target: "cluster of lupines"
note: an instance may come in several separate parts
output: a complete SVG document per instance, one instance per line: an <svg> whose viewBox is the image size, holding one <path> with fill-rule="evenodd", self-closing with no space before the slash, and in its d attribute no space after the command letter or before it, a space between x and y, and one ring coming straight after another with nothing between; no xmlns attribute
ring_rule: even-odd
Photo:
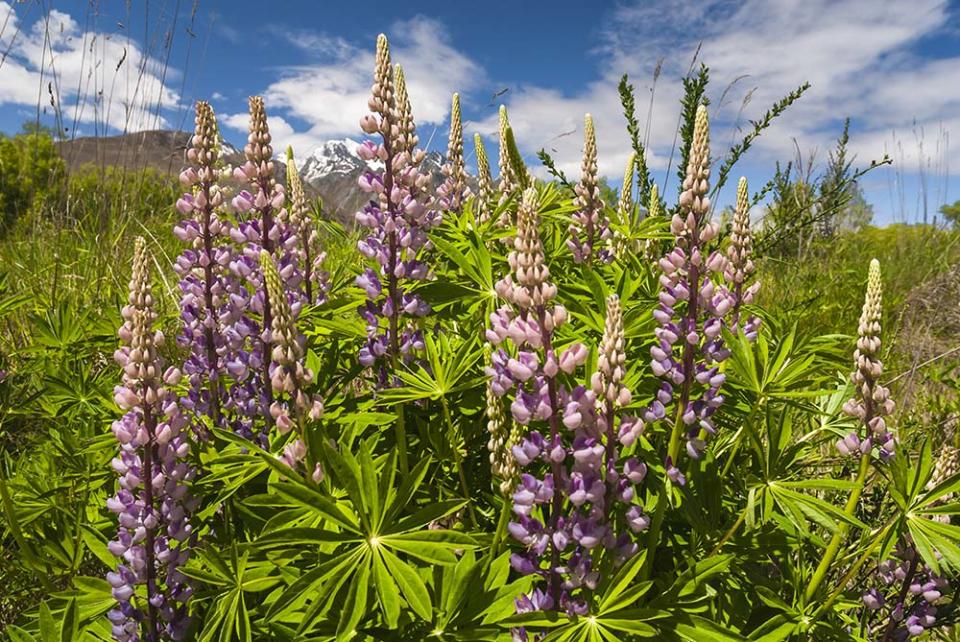
<svg viewBox="0 0 960 642"><path fill-rule="evenodd" d="M327 254L320 246L319 235L308 208L306 194L294 160L292 148L288 148L286 172L290 203L287 211L292 235L293 245L292 250L302 271L303 300L308 304L320 304L325 303L329 287L328 274L323 267Z"/></svg>
<svg viewBox="0 0 960 642"><path fill-rule="evenodd" d="M710 164L707 108L701 105L697 111L689 158L678 210L672 218L671 228L676 240L675 248L660 260L662 290L659 295L660 304L653 314L659 326L655 331L657 342L651 349L653 373L664 379L654 401L643 417L648 422L665 419L668 405L676 403L676 417L665 462L668 477L676 484L685 485L685 478L677 465L681 438L685 437L687 455L697 460L706 447L706 437L715 432L712 416L724 400L719 390L726 379L719 366L729 355L721 336L725 316L734 308L735 298L722 282L714 282L712 275L723 275L727 267L727 259L717 251L705 256L707 244L717 236L718 224L708 220L710 205L708 196Z"/></svg>
<svg viewBox="0 0 960 642"><path fill-rule="evenodd" d="M306 389L313 381L314 373L304 365L306 338L296 330L295 319L302 304L296 295L286 290L277 266L268 251L262 249L260 259L268 296L273 314L269 340L272 346L270 369L270 380L274 398L269 410L271 416L280 434L286 434L295 429L298 436L285 447L283 458L291 468L306 455L307 449L304 440L304 419L320 419L324 406L319 398L308 393ZM323 473L319 464L308 461L314 481L319 481Z"/></svg>
<svg viewBox="0 0 960 642"><path fill-rule="evenodd" d="M947 580L934 573L923 561L913 544L900 542L893 557L878 564L875 575L878 585L862 595L863 602L870 614L869 620L876 622L869 630L870 639L880 642L898 642L919 636L937 624L937 606L950 586Z"/></svg>
<svg viewBox="0 0 960 642"><path fill-rule="evenodd" d="M509 531L526 549L511 556L511 564L517 572L542 576L547 586L517 600L518 612L535 608L585 614L587 609L584 592L595 588L598 578L597 550L607 550L620 564L635 552L636 546L627 535L617 536L611 520L615 501L630 502L634 494L631 484L642 479L643 466L631 459L620 472L615 463L616 447L608 442L614 420L597 416L597 393L580 384L571 390L561 382L561 373L570 376L586 360L587 350L581 343L572 344L559 354L554 349L554 331L568 319L563 306L552 303L558 290L550 281L539 234L536 190L529 188L523 193L513 250L508 258L512 273L497 283L497 294L508 303L491 315L487 339L498 348L487 371L492 392L499 397L512 397L510 408L515 421L524 426L546 422L549 433L531 430L511 449L517 464L524 470L513 496L513 511L517 519L509 524ZM614 304L611 335L603 343L608 352L599 386L616 390L612 403L620 404L630 397L622 386L622 325L617 336L618 314ZM628 421L620 434L636 435ZM517 639L526 639L526 631L514 631ZM512 343L511 353L504 348Z"/></svg>
<svg viewBox="0 0 960 642"><path fill-rule="evenodd" d="M478 192L476 202L478 222L483 223L489 222L491 215L491 206L495 199L496 189L491 174L488 157L480 135L475 133L474 141L478 172L477 179Z"/></svg>
<svg viewBox="0 0 960 642"><path fill-rule="evenodd" d="M286 288L295 291L299 289L302 278L293 249L297 238L292 234L284 207L286 198L283 188L275 179L272 141L262 98L251 96L248 141L244 149L246 162L234 170L234 177L248 182L250 189L242 191L231 201L239 219L237 226L231 230L231 238L243 248L231 264L231 270L246 284L245 316L246 346L235 369L242 375L250 374L241 386L235 387L235 403L238 410L247 420L250 432L257 417L263 418L268 430L273 421L269 411L274 398L270 381L270 368L272 312L260 260L260 253L265 250L276 258ZM265 432L258 436L265 439Z"/></svg>
<svg viewBox="0 0 960 642"><path fill-rule="evenodd" d="M604 213L604 203L601 197L598 178L597 153L595 132L591 114L586 114L585 119L583 156L581 168L581 178L575 189L575 205L578 209L573 215L573 220L569 229L571 238L567 242L575 262L589 264L596 258L606 260L609 256L603 246L610 237L609 226Z"/></svg>
<svg viewBox="0 0 960 642"><path fill-rule="evenodd" d="M195 423L199 435L206 432L199 418L208 417L214 426L223 427L238 398L226 379L233 377L242 383L248 376L243 347L245 338L252 330L243 314L246 301L246 291L229 268L235 259L235 251L230 239L231 223L220 214L224 198L219 184L218 151L219 147L215 116L209 104L202 101L196 104L195 130L187 155L188 167L180 175L181 183L190 190L177 201L178 210L189 217L174 227L175 236L191 245L175 260L174 269L180 278L182 331L177 343L191 351L182 368L190 383L189 393L181 402L185 409L192 410L198 419ZM237 429L246 424L238 423Z"/></svg>
<svg viewBox="0 0 960 642"><path fill-rule="evenodd" d="M733 285L734 307L731 313L731 328L738 329L740 322L741 306L752 302L760 286L760 282L748 283L756 268L752 259L753 241L749 215L750 204L746 177L741 177L738 184L737 199L728 252L729 261L725 275L728 281ZM742 331L748 339L754 340L758 333L760 322L759 317L751 316L743 325Z"/></svg>
<svg viewBox="0 0 960 642"><path fill-rule="evenodd" d="M417 148L418 143L401 67L392 68L387 39L382 33L377 40L376 65L372 95L368 103L371 112L361 120L361 128L368 134L379 134L382 142L368 140L359 147L358 153L365 161L380 160L384 166L382 174L369 170L359 179L360 189L372 195L372 200L354 216L358 224L369 229L371 234L357 245L363 255L376 261L380 270L366 269L357 279L357 283L367 294L367 302L359 311L367 324L368 340L360 352L360 362L366 366L379 365L378 374L381 385L389 385L388 372L401 359L410 359L423 345L422 333L412 324L402 327L403 317L413 319L427 315L431 309L422 298L409 290L410 285L429 278L429 268L420 255L430 246L426 231L440 224L441 217L432 207L429 175L418 170L425 153Z"/></svg>
<svg viewBox="0 0 960 642"><path fill-rule="evenodd" d="M842 406L845 413L859 420L866 430L862 436L856 430L836 442L837 450L843 455L867 456L875 445L879 447L879 455L885 459L893 456L896 448L896 438L888 429L884 418L893 412L895 405L889 394L889 389L881 385L878 381L884 369L879 357L881 345L882 286L879 262L875 259L870 262L866 296L859 322L857 346L854 356L855 369L850 378L856 390L856 395Z"/></svg>
<svg viewBox="0 0 960 642"><path fill-rule="evenodd" d="M127 413L111 426L121 451L111 464L119 476L119 490L106 506L119 517L118 537L107 545L109 550L120 559L117 570L106 575L119 606L109 612L114 638L123 641L182 639L188 624L186 602L192 591L180 569L187 560L192 533L189 517L194 507L187 486L194 472L185 460L191 448L184 429L188 423L169 387L180 381L180 371L172 367L165 370L157 349L163 342L163 333L153 328L156 316L150 282L149 259L143 239L137 238L128 303L122 310L123 324L118 331L122 346L115 353L115 360L123 369L122 384L115 389L115 402Z"/></svg>
<svg viewBox="0 0 960 642"><path fill-rule="evenodd" d="M452 101L450 128L446 162L442 169L446 179L436 192L441 209L460 213L465 199L471 194L467 182L468 178L465 167L463 149L463 134L459 94L454 93Z"/></svg>

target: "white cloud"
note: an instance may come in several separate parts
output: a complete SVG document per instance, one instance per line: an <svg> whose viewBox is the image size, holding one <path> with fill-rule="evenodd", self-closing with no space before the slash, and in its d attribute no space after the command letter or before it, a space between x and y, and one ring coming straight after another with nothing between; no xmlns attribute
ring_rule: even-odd
<svg viewBox="0 0 960 642"><path fill-rule="evenodd" d="M654 93L649 151L651 167L665 169L674 140L683 82L695 50L710 69L714 152L718 154L749 127L748 119L758 119L771 104L803 82L810 81L813 87L757 141L750 154L755 162L793 157L796 139L803 148L818 147L822 155L836 137L846 115L853 118L851 147L862 163L881 157L890 144L891 130L908 131L915 120L929 132L939 129L960 130L960 56L937 60L918 56L914 47L922 38L935 37L946 26L948 5L944 0L920 0L909 3L877 3L873 0L810 0L800 3L790 0L749 0L745 2L688 0L669 4L641 2L620 5L605 17L598 49L597 79L571 95L534 84L523 85L504 96L520 146L529 156L541 147L555 147L558 166L576 175L582 140L582 114L591 111L596 122L601 172L612 178L620 176L629 145L616 89L621 74L628 73L637 90L637 117L644 126L653 71L661 59L664 65ZM471 126L486 134L497 128L494 116ZM554 142L550 139L575 127L578 133ZM951 150L956 165L960 156Z"/></svg>
<svg viewBox="0 0 960 642"><path fill-rule="evenodd" d="M130 131L170 127L162 111L177 106L180 96L164 82L177 79L180 73L170 68L164 69L161 62L142 52L138 44L122 35L83 30L69 14L52 9L29 26L19 25L19 17L9 3L0 1L0 15L8 23L0 41L0 49L11 52L0 67L0 104L38 105L52 113L51 98L61 112L64 125L73 129L74 121Z"/></svg>
<svg viewBox="0 0 960 642"><path fill-rule="evenodd" d="M307 124L306 129L301 128L284 135L274 133L279 146L291 144L302 153L325 139L342 136L360 136L359 119L366 112L374 66L374 41L358 47L340 38L304 31L287 31L284 37L294 46L319 58L317 62L287 69L263 91L268 112L283 114L286 123L300 121ZM455 91L467 91L485 82L485 72L477 63L455 49L439 22L419 16L395 24L386 32L390 38L392 62L403 65L417 125L444 125L449 113L451 95Z"/></svg>

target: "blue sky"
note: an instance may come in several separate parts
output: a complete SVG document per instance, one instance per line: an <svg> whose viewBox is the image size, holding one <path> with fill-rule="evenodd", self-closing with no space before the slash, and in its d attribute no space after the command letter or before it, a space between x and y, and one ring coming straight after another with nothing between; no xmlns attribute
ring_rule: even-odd
<svg viewBox="0 0 960 642"><path fill-rule="evenodd" d="M192 101L209 98L220 116L228 140L242 142L247 95L264 94L278 147L292 143L301 158L326 139L361 136L356 123L364 110L372 72L374 38L381 31L390 37L394 60L405 67L422 142L438 150L445 146L450 93L462 93L467 133L494 134L497 103L506 103L521 149L535 166L535 150L545 146L569 175L577 176L584 114L590 111L597 126L601 171L617 184L629 150L615 84L627 72L638 88L638 119L650 123L648 162L662 185L674 139L682 79L696 50L713 72L710 92L714 155L721 155L772 102L806 80L813 88L757 142L737 169L757 190L772 174L775 160L813 159L816 173L847 116L852 118L851 147L860 166L889 152L896 166L875 171L862 181L879 223L921 217L924 199L931 215L941 203L960 198L960 182L950 174L960 168L960 141L950 146L950 137L960 135L960 5L940 0L901 2L813 0L680 0L675 2L489 1L480 3L426 2L357 2L157 0L127 3L120 0L31 0L0 7L0 130L11 132L38 116L49 124L57 117L76 135L190 126ZM662 67L650 101L653 72ZM677 185L671 170L668 194Z"/></svg>

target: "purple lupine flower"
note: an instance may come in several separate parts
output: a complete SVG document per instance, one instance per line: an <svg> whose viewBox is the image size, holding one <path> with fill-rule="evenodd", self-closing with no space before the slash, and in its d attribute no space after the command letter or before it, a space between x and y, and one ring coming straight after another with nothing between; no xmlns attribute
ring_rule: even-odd
<svg viewBox="0 0 960 642"><path fill-rule="evenodd" d="M235 391L233 402L239 411L245 411L253 426L254 418L261 418L269 429L273 422L269 409L274 401L270 380L270 356L272 349L269 330L272 324L272 313L260 262L260 253L265 250L275 258L285 289L298 292L302 278L293 249L296 239L290 228L286 211L284 190L274 177L273 151L263 99L256 96L250 98L250 124L247 144L244 149L246 162L234 170L234 177L248 183L251 191L241 191L232 201L239 223L231 232L232 239L243 248L229 266L247 286L247 292L244 336L248 350L247 364L251 372L245 386ZM262 442L265 438L265 432L257 436Z"/></svg>
<svg viewBox="0 0 960 642"><path fill-rule="evenodd" d="M760 282L748 283L749 279L756 270L752 257L753 241L749 215L750 204L746 177L741 177L738 184L736 209L734 215L730 242L727 252L729 260L725 272L725 277L732 286L734 304L731 316L730 327L735 331L740 330L740 316L742 304L751 304L760 286ZM760 318L752 316L743 324L742 331L749 340L755 340L760 327Z"/></svg>
<svg viewBox="0 0 960 642"><path fill-rule="evenodd" d="M893 557L880 563L873 574L875 585L862 594L862 601L866 609L864 616L867 634L871 640L891 640L900 641L918 637L937 625L938 606L950 589L949 581L935 573L925 564L908 536L897 544Z"/></svg>
<svg viewBox="0 0 960 642"><path fill-rule="evenodd" d="M196 128L186 155L190 165L180 175L181 183L191 190L178 200L177 209L188 217L174 228L175 236L191 245L175 261L174 270L180 277L182 331L177 340L179 345L191 350L182 368L190 384L187 396L181 400L181 405L195 414L195 431L202 436L206 429L201 418L208 417L215 427L232 426L244 434L245 421L228 416L234 408L232 389L248 377L248 358L243 349L243 337L249 332L243 315L248 293L228 267L236 256L230 240L231 223L220 214L224 198L219 183L217 127L214 112L208 103L201 101L196 104Z"/></svg>
<svg viewBox="0 0 960 642"><path fill-rule="evenodd" d="M856 390L856 395L842 406L845 413L859 420L865 433L862 437L855 432L838 441L836 445L839 452L844 455L868 456L874 445L878 447L881 458L887 459L895 455L897 439L887 426L884 418L892 413L895 407L894 401L890 398L889 389L878 383L884 369L879 357L881 345L882 285L879 261L875 259L870 263L867 290L858 329L857 347L854 355L855 369L850 378ZM851 447L858 442L857 448Z"/></svg>
<svg viewBox="0 0 960 642"><path fill-rule="evenodd" d="M153 328L156 316L150 283L149 258L142 238L137 238L128 303L122 310L123 324L118 332L122 344L113 356L123 370L122 384L115 389L115 402L127 414L113 423L112 430L120 445L119 455L111 462L119 477L119 491L107 501L107 508L118 516L118 535L107 547L120 560L117 569L106 576L119 606L109 612L113 636L120 641L183 639L188 625L187 602L193 590L180 569L187 560L193 533L189 518L195 506L186 487L195 473L186 460L191 448L184 429L188 422L167 386L175 385L181 377L180 371L171 367L165 371L157 350L164 340L163 333ZM145 600L137 596L136 588L145 585Z"/></svg>
<svg viewBox="0 0 960 642"><path fill-rule="evenodd" d="M320 246L319 235L313 220L308 209L306 196L300 175L294 160L292 147L287 149L286 175L290 200L288 211L292 245L291 250L295 256L302 275L302 283L304 302L311 305L325 303L329 288L329 274L322 268L327 255Z"/></svg>
<svg viewBox="0 0 960 642"><path fill-rule="evenodd" d="M575 188L576 195L575 204L578 209L573 215L573 220L569 229L571 237L566 243L571 251L575 262L589 264L596 258L607 260L612 257L606 247L606 243L610 238L609 225L604 213L604 203L600 195L600 190L598 181L597 152L595 132L591 114L586 114L584 134L585 138L580 181Z"/></svg>
<svg viewBox="0 0 960 642"><path fill-rule="evenodd" d="M420 296L407 290L413 283L429 279L429 269L422 256L431 246L426 232L441 222L440 214L432 208L433 202L430 196L430 176L418 169L426 154L417 148L418 142L402 68L391 68L388 41L382 33L378 38L375 76L369 106L372 112L361 120L361 127L367 134L379 134L381 142L367 141L357 149L362 158L383 162L383 172L368 171L359 179L360 189L371 194L371 201L354 216L357 224L370 230L369 236L357 243L361 254L377 263L378 270L366 269L356 282L367 293L367 301L358 311L367 323L368 340L358 356L362 365L378 367L379 385L390 385L387 372L401 360L410 360L423 346L422 332L414 321L428 314L431 309Z"/></svg>
<svg viewBox="0 0 960 642"><path fill-rule="evenodd" d="M709 136L707 110L701 105L697 111L689 159L678 211L672 218L671 228L676 240L675 247L659 261L662 271L659 304L653 315L659 326L655 331L657 342L651 349L651 370L664 380L656 399L643 416L648 423L676 414L680 419L672 430L665 466L668 479L682 486L686 480L678 467L681 441L685 441L687 455L695 460L703 454L708 437L715 432L712 416L723 401L720 390L725 378L719 366L729 355L721 336L725 316L732 310L735 303L734 296L722 283L713 281L712 275L722 275L727 267L727 259L719 251L706 254L706 245L718 235L718 225L709 220ZM666 407L674 403L679 407L677 413L666 413Z"/></svg>
<svg viewBox="0 0 960 642"><path fill-rule="evenodd" d="M457 212L462 210L463 202L470 194L470 190L467 184L468 177L466 172L463 153L463 134L459 93L454 93L452 100L449 137L446 162L442 168L445 179L441 186L437 189L438 203L441 209Z"/></svg>

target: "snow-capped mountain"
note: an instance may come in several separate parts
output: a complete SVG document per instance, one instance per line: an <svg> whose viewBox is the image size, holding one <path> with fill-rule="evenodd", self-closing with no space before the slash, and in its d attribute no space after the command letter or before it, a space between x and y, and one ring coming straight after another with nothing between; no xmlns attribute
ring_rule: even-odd
<svg viewBox="0 0 960 642"><path fill-rule="evenodd" d="M382 171L382 163L378 161L367 163L356 152L359 142L347 138L329 140L318 146L307 156L294 158L309 195L322 198L325 215L352 226L354 213L365 205L369 197L358 189L358 179L365 170ZM75 169L86 163L113 165L139 169L147 166L176 176L183 167L185 151L191 137L187 132L164 131L149 131L109 137L81 138L60 143L60 151L70 169ZM443 179L441 168L444 161L443 155L437 152L429 152L420 168L433 175L433 186L439 186ZM243 150L224 141L221 151L223 160L229 165L238 166L244 162ZM285 182L285 153L277 150L275 167L277 181ZM227 182L233 181L232 177L226 177Z"/></svg>
<svg viewBox="0 0 960 642"><path fill-rule="evenodd" d="M352 223L354 213L366 203L370 196L360 191L357 184L359 178L366 170L381 171L383 166L379 161L366 162L359 157L356 151L359 142L349 139L336 139L327 141L313 150L306 158L297 160L303 182L322 198L325 210L330 216L348 224ZM443 181L441 169L444 159L440 153L432 152L427 154L421 166L422 170L432 173L435 187Z"/></svg>

